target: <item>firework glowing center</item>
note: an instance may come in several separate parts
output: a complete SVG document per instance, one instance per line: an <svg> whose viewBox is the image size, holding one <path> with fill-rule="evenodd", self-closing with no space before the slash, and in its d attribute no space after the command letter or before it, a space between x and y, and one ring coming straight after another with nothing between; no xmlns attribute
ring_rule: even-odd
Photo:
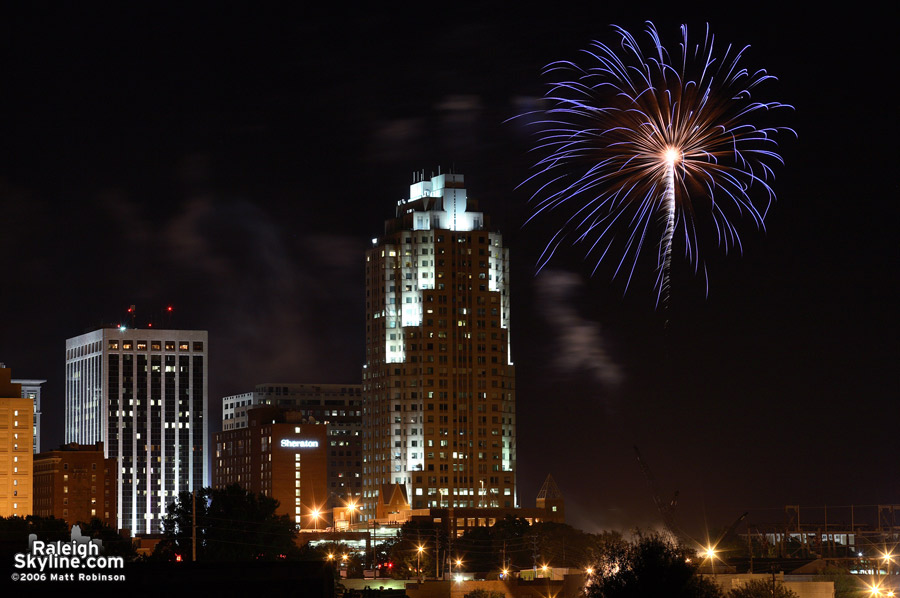
<svg viewBox="0 0 900 598"><path fill-rule="evenodd" d="M697 222L712 224L719 246L742 249L737 224L749 219L759 230L776 195L770 184L774 176L773 165L782 163L774 138L788 127L753 125L753 119L766 120L786 103L753 101L760 85L774 78L762 70L751 72L739 64L745 51L728 45L720 58L715 55L715 37L708 31L700 43L689 44L686 27L682 25L678 53L669 54L652 23L647 23L648 48L646 52L629 32L614 26L620 42L613 47L595 41L586 51L586 65L565 61L550 64L544 74L563 77L552 82L544 99L547 108L524 115L537 130L536 172L523 183L537 182L540 186L530 199L534 207L531 219L553 212L565 214L560 226L539 259L538 270L544 267L563 242L587 245L586 256L594 256L598 266L606 260L617 259L614 276L627 273L626 291L642 254L652 238L659 239L655 255L657 303L667 304L672 246L683 243L685 256L698 272L702 262L698 248Z"/></svg>
<svg viewBox="0 0 900 598"><path fill-rule="evenodd" d="M664 160L666 163L667 168L673 168L675 163L679 160L680 154L676 149L672 148L668 148L663 155Z"/></svg>

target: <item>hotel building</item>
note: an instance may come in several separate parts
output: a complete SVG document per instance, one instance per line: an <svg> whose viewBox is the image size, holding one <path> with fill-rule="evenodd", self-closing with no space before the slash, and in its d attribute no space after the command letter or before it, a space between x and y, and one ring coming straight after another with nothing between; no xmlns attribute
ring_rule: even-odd
<svg viewBox="0 0 900 598"><path fill-rule="evenodd" d="M116 459L118 474L116 492L117 528L130 530L133 535L159 533L167 504L181 492L208 485L208 421L205 415L208 405L208 336L206 331L147 329L128 329L123 327L101 329L66 340L65 443L92 444L102 441L106 457Z"/></svg>
<svg viewBox="0 0 900 598"><path fill-rule="evenodd" d="M366 255L366 358L363 375L363 518L374 517L381 493L391 497L395 484L403 487L412 509L452 507L510 508L517 506L514 368L510 353L509 251L473 200L468 198L462 174L441 174L430 179L416 178L410 188L410 197L397 202L395 217L386 222L384 235L374 240Z"/></svg>
<svg viewBox="0 0 900 598"><path fill-rule="evenodd" d="M327 508L338 508L355 501L360 496L362 488L361 473L362 469L361 442L362 427L361 408L361 384L312 384L267 382L256 385L254 392L223 397L222 431L243 429L248 426L248 411L260 406L273 406L299 413L310 421L327 425L327 447L328 459Z"/></svg>
<svg viewBox="0 0 900 598"><path fill-rule="evenodd" d="M325 506L328 494L327 485L328 437L325 425L312 422L300 412L265 406L252 409L247 413L247 426L215 433L215 460L213 474L213 487L223 489L232 484L238 484L246 490L276 499L280 503L276 513L287 515L299 526L305 529L323 529L329 524L330 512Z"/></svg>

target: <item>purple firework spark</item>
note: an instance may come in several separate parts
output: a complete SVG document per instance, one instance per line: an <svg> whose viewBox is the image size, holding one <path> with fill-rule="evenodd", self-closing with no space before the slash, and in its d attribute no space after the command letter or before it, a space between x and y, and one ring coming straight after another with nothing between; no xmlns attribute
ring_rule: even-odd
<svg viewBox="0 0 900 598"><path fill-rule="evenodd" d="M715 37L707 30L701 44L689 45L686 26L682 26L677 52L670 54L662 43L654 25L648 22L646 32L651 43L647 52L627 30L613 26L620 39L616 48L594 41L586 51L586 65L560 60L547 66L544 74L558 77L544 97L548 107L538 113L536 150L543 155L529 180L541 183L531 199L535 208L530 220L546 212L561 211L568 217L540 256L538 270L544 267L563 241L588 244L587 256L597 255L597 266L612 255L610 251L617 236L622 244L614 276L627 272L626 291L630 284L643 247L656 232L658 215L663 231L656 254L657 305L668 302L671 255L676 230L685 243L685 254L697 273L700 262L695 217L701 208L711 214L720 247L742 249L735 221L749 216L760 229L775 195L770 183L774 176L772 164L783 163L774 137L781 131L795 132L787 127L756 127L751 120L775 109L792 107L782 103L753 101L752 94L761 83L774 78L761 69L752 73L739 64L747 47L738 50L729 44L720 58L714 55ZM749 194L754 186L762 190L763 201L754 201Z"/></svg>

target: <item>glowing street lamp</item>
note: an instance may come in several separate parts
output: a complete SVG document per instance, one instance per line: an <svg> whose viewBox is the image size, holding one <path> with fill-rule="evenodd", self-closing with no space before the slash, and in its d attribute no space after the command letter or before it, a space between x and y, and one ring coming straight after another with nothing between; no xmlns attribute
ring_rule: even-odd
<svg viewBox="0 0 900 598"><path fill-rule="evenodd" d="M352 529L353 521L353 513L357 508L357 503L352 500L348 503L347 507L349 511L350 515L350 525Z"/></svg>
<svg viewBox="0 0 900 598"><path fill-rule="evenodd" d="M321 512L318 508L314 508L311 512L311 516L313 520L314 526L314 528L317 532L317 524L321 514Z"/></svg>
<svg viewBox="0 0 900 598"><path fill-rule="evenodd" d="M417 548L417 577L421 583L421 556L424 550L424 546L420 544Z"/></svg>
<svg viewBox="0 0 900 598"><path fill-rule="evenodd" d="M709 560L711 564L714 579L716 579L715 560L717 555L715 549L711 546L707 546L706 550L703 553L704 558Z"/></svg>

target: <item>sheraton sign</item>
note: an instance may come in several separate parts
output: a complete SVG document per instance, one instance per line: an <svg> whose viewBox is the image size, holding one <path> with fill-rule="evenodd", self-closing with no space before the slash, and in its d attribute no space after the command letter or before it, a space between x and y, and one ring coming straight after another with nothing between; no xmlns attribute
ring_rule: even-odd
<svg viewBox="0 0 900 598"><path fill-rule="evenodd" d="M320 445L318 440L300 440L282 439L279 445L283 448L316 448Z"/></svg>

